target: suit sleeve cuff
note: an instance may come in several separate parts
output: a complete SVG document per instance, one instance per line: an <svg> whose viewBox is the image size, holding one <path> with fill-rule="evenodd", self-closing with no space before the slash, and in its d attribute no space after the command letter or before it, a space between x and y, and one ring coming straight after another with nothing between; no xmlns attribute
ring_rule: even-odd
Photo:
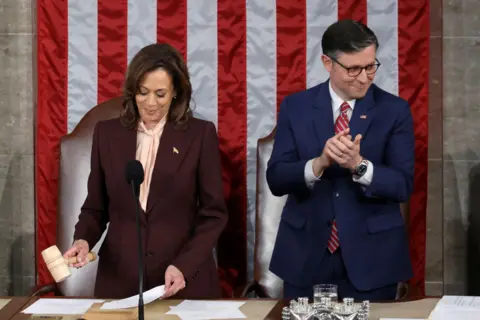
<svg viewBox="0 0 480 320"><path fill-rule="evenodd" d="M306 185L311 189L314 185L316 181L319 181L323 173L322 171L318 177L316 176L315 175L313 171L313 158L306 163L304 171L304 176Z"/></svg>

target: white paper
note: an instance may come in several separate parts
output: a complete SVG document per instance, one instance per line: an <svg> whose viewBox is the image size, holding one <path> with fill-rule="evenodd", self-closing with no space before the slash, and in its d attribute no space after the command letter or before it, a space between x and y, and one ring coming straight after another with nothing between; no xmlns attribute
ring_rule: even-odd
<svg viewBox="0 0 480 320"><path fill-rule="evenodd" d="M423 318L381 318L378 320L426 320Z"/></svg>
<svg viewBox="0 0 480 320"><path fill-rule="evenodd" d="M106 310L119 309L123 309L127 308L138 307L138 301L139 295L137 295L127 298L119 300L116 300L103 304L100 309ZM143 295L144 305L152 302L162 297L165 292L164 285L161 285L144 292Z"/></svg>
<svg viewBox="0 0 480 320"><path fill-rule="evenodd" d="M451 308L467 310L467 309L480 310L480 297L470 296L445 296L438 302L437 307L440 308Z"/></svg>
<svg viewBox="0 0 480 320"><path fill-rule="evenodd" d="M438 303L430 315L429 319L434 320L478 320L480 312L480 297L468 296L444 296Z"/></svg>
<svg viewBox="0 0 480 320"><path fill-rule="evenodd" d="M70 299L48 298L41 298L28 307L22 311L22 313L40 315L81 315L86 313L94 303L101 303L105 300L89 299Z"/></svg>
<svg viewBox="0 0 480 320"><path fill-rule="evenodd" d="M479 312L474 310L461 310L437 309L432 312L430 318L428 319L435 320L478 320L479 318Z"/></svg>
<svg viewBox="0 0 480 320"><path fill-rule="evenodd" d="M215 319L244 319L247 317L238 309L231 309L214 310L209 309L205 310L197 310L199 311L191 310L172 310L166 313L169 315L176 315L183 320L192 320Z"/></svg>
<svg viewBox="0 0 480 320"><path fill-rule="evenodd" d="M171 306L170 311L165 314L172 315L177 315L180 319L185 320L219 319L244 319L247 317L238 309L246 303L243 301L206 301L200 300L194 301L190 300L186 300L176 306Z"/></svg>
<svg viewBox="0 0 480 320"><path fill-rule="evenodd" d="M221 308L238 309L247 302L243 301L222 301L200 300L183 300L179 305L169 307L172 309L194 310L203 309L214 309L216 310Z"/></svg>

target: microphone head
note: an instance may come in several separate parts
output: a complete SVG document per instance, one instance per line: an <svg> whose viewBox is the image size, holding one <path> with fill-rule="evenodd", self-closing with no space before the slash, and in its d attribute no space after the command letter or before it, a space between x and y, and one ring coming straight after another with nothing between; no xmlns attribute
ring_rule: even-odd
<svg viewBox="0 0 480 320"><path fill-rule="evenodd" d="M127 183L131 184L132 183L137 187L138 187L143 183L144 179L144 172L142 164L137 160L128 161L125 172L126 178Z"/></svg>

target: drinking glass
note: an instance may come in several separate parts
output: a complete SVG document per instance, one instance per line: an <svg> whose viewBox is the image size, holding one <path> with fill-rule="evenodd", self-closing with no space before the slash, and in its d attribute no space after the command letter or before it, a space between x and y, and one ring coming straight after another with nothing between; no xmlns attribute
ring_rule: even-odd
<svg viewBox="0 0 480 320"><path fill-rule="evenodd" d="M331 284L318 284L313 287L314 304L317 304L321 303L321 298L324 297L328 297L330 298L332 303L336 303L338 300L338 290L337 285Z"/></svg>

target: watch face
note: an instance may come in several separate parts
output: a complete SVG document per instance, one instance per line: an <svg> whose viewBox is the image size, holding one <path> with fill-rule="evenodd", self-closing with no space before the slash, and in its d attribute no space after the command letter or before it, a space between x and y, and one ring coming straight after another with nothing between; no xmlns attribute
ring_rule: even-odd
<svg viewBox="0 0 480 320"><path fill-rule="evenodd" d="M367 165L366 165L362 163L362 164L359 165L356 169L356 171L357 175L361 175L365 174L365 173L367 169Z"/></svg>

